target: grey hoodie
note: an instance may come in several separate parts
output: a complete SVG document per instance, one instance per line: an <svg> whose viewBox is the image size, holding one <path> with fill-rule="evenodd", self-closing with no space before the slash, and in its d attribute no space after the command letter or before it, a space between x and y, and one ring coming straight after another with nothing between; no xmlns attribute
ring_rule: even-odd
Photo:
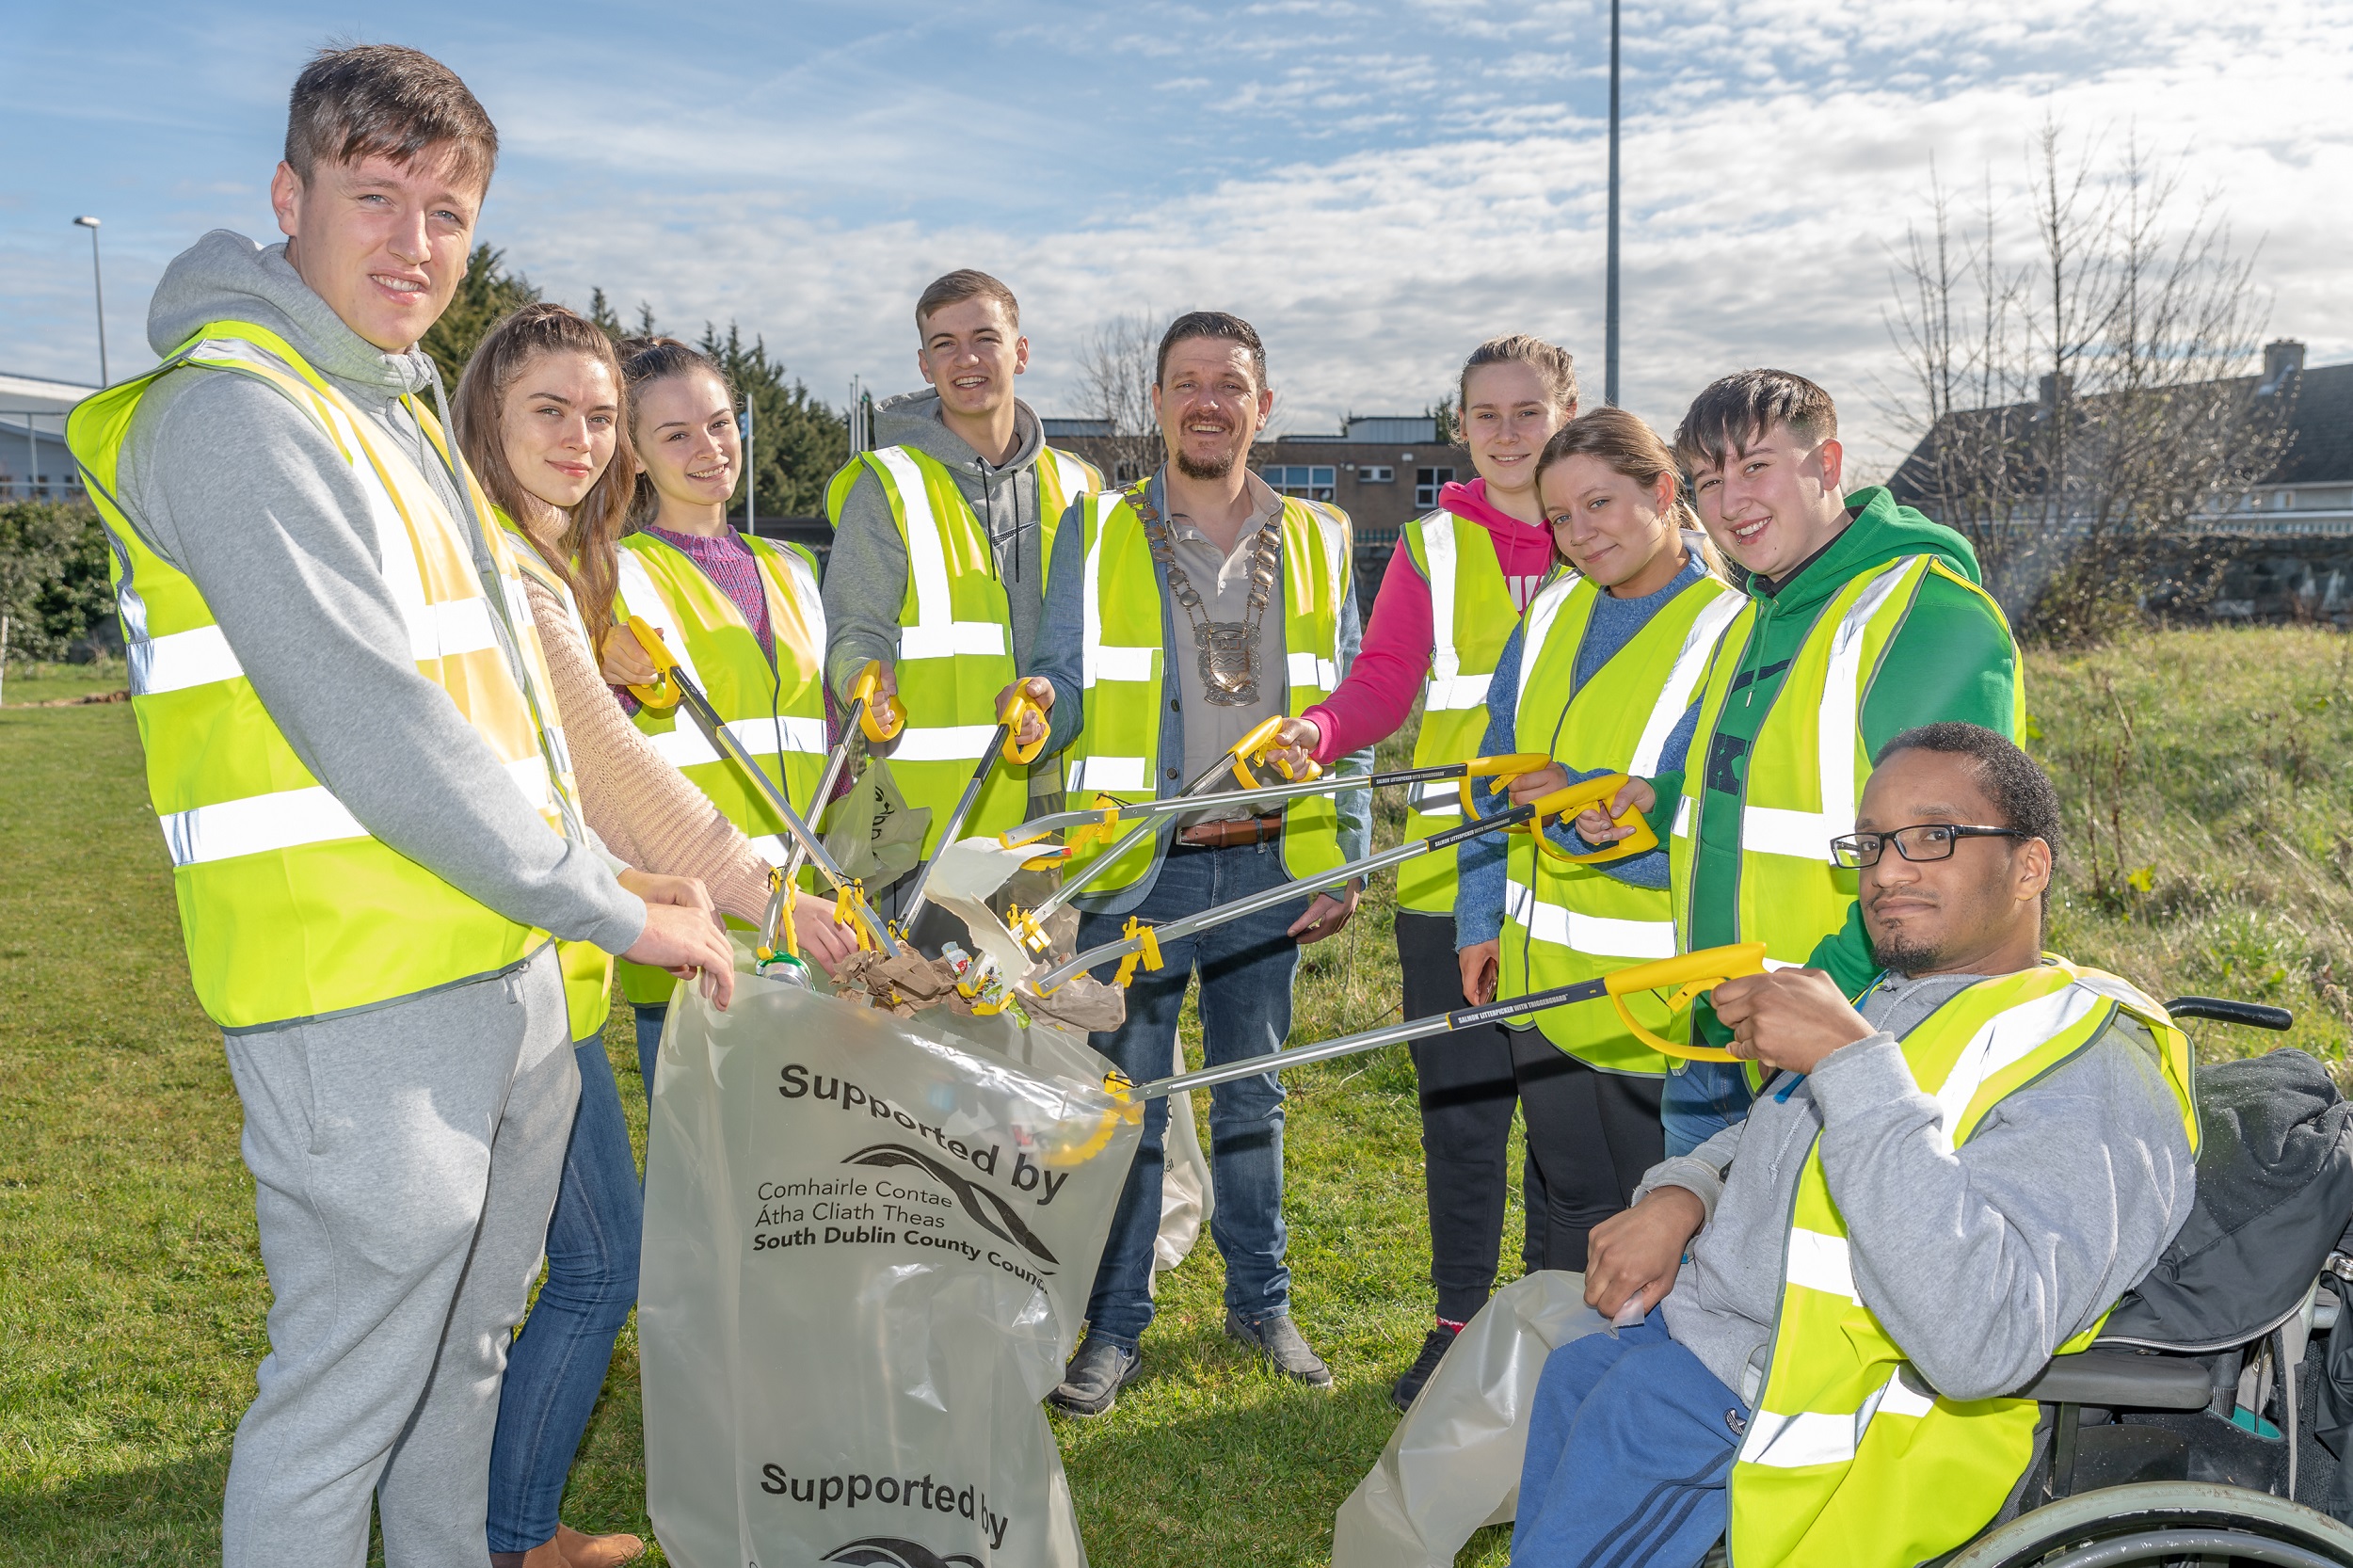
<svg viewBox="0 0 2353 1568"><path fill-rule="evenodd" d="M1003 465L991 464L944 424L936 392L928 388L890 398L873 410L876 446L906 446L936 459L954 472L960 491L991 537L998 576L1007 591L1014 665L1026 670L1043 614L1044 566L1035 463L1044 449L1043 424L1028 405L1016 401L1016 450ZM849 684L870 661L895 663L909 563L881 485L870 470L862 469L843 502L822 589L829 636L824 664L828 682L845 700Z"/></svg>
<svg viewBox="0 0 2353 1568"><path fill-rule="evenodd" d="M1925 1380L1948 1399L1974 1400L2016 1391L2041 1370L2057 1346L2092 1322L2149 1271L2189 1213L2195 1169L2181 1116L2145 1029L2121 1012L2093 1045L2059 1068L2006 1096L1957 1150L1946 1152L1936 1134L1942 1112L1914 1083L1897 1041L1977 976L1886 978L1865 995L1859 1011L1882 1032L1833 1052L1808 1077L1773 1079L1742 1122L1647 1173L1635 1200L1666 1184L1694 1191L1710 1214L1662 1306L1670 1333L1743 1400L1754 1405L1779 1311L1786 1237L1799 1177L1817 1136L1826 1179L1848 1227L1854 1289Z"/></svg>
<svg viewBox="0 0 2353 1568"><path fill-rule="evenodd" d="M418 672L404 617L384 578L368 504L349 467L312 420L277 391L247 376L183 370L168 373L144 397L124 443L119 501L146 543L196 582L261 701L306 767L376 838L504 917L618 952L633 945L646 924L644 903L619 886L594 846L553 836L443 690ZM263 248L229 231L214 231L170 264L150 305L150 344L164 356L210 322L242 320L280 334L421 467L447 504L462 515L463 499L400 397L433 386L433 362L424 353L386 354L354 334L296 274L281 244Z"/></svg>

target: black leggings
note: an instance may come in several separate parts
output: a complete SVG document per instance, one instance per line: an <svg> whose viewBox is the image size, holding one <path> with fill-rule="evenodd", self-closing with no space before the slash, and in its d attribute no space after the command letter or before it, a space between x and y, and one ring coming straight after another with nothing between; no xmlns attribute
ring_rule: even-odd
<svg viewBox="0 0 2353 1568"><path fill-rule="evenodd" d="M1514 1076L1525 1116L1529 1160L1540 1171L1546 1200L1542 1214L1530 1204L1528 1252L1530 1268L1582 1272L1586 1268L1588 1235L1595 1224L1628 1207L1645 1171L1664 1159L1664 1134L1659 1113L1663 1078L1603 1072L1559 1049L1537 1029L1509 1031Z"/></svg>

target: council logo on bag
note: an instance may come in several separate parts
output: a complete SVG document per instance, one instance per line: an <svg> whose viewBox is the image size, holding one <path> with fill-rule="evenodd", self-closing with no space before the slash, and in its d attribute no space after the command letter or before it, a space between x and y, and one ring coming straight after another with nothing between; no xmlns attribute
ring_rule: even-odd
<svg viewBox="0 0 2353 1568"><path fill-rule="evenodd" d="M882 1167L911 1166L922 1170L955 1193L968 1218L989 1233L1018 1246L1048 1265L1060 1262L1012 1205L1000 1194L966 1177L920 1151L898 1144L879 1144L848 1156L842 1163Z"/></svg>
<svg viewBox="0 0 2353 1568"><path fill-rule="evenodd" d="M847 1564L852 1568L986 1568L981 1560L963 1553L943 1557L918 1543L894 1538L875 1537L854 1541L833 1550L823 1559L824 1562Z"/></svg>

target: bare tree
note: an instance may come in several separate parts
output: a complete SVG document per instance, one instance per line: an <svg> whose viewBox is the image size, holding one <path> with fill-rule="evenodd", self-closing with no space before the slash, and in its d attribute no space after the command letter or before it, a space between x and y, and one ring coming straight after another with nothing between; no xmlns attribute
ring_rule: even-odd
<svg viewBox="0 0 2353 1568"><path fill-rule="evenodd" d="M2012 250L1988 171L1980 208L1961 224L1932 170L1929 224L1912 227L1895 270L1896 301L1887 320L1911 382L1894 409L1921 438L1900 476L1929 511L1971 538L1990 584L2045 638L2095 641L2127 619L2157 578L2195 563L2202 537L2278 461L2285 433L2288 390L2262 396L2245 371L2259 350L2265 312L2251 280L2252 257L2237 254L2212 200L2184 198L2178 165L2159 166L2131 138L2105 164L2095 147L2071 157L2057 124L2045 123L2031 152L2031 243Z"/></svg>
<svg viewBox="0 0 2353 1568"><path fill-rule="evenodd" d="M1162 462L1162 445L1149 393L1157 373L1158 329L1148 310L1120 314L1098 326L1091 334L1080 360L1080 399L1087 417L1105 423L1107 434L1098 440L1111 471L1107 476L1115 484L1125 484L1154 472Z"/></svg>

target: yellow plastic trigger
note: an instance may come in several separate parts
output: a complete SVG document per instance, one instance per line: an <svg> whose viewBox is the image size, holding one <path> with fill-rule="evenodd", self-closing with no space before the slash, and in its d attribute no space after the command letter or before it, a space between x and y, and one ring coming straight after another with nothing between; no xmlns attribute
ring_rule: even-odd
<svg viewBox="0 0 2353 1568"><path fill-rule="evenodd" d="M1764 972L1765 943L1753 942L1715 947L1620 969L1603 978L1605 985L1623 1024L1635 1038L1663 1054L1685 1059L1724 1062L1739 1060L1725 1049L1670 1041L1651 1032L1636 1018L1625 1000L1629 994L1677 986L1667 1001L1672 1011L1679 1012L1724 980Z"/></svg>
<svg viewBox="0 0 2353 1568"><path fill-rule="evenodd" d="M1576 854L1554 845L1545 830L1548 821L1566 819L1591 806L1603 805L1630 781L1625 774L1609 774L1571 785L1538 801L1529 827L1540 854L1561 863L1594 864L1622 859L1656 849L1658 841L1640 809L1630 803L1625 811L1613 817L1616 824L1633 829L1627 838L1591 853Z"/></svg>
<svg viewBox="0 0 2353 1568"><path fill-rule="evenodd" d="M633 684L627 689L646 707L660 710L674 708L682 700L682 693L671 673L678 667L676 659L667 648L659 630L640 617L627 617L621 624L634 638L655 665L656 677L652 682L641 685Z"/></svg>
<svg viewBox="0 0 2353 1568"><path fill-rule="evenodd" d="M849 695L852 701L862 705L859 721L861 730L869 741L879 744L894 738L904 727L905 716L904 706L895 696L876 696L882 667L879 661L870 661L853 683Z"/></svg>
<svg viewBox="0 0 2353 1568"><path fill-rule="evenodd" d="M1154 927L1143 924L1135 916L1130 916L1122 935L1140 940L1139 948L1123 958L1116 972L1114 984L1124 988L1129 984L1139 965L1156 972L1163 966Z"/></svg>

